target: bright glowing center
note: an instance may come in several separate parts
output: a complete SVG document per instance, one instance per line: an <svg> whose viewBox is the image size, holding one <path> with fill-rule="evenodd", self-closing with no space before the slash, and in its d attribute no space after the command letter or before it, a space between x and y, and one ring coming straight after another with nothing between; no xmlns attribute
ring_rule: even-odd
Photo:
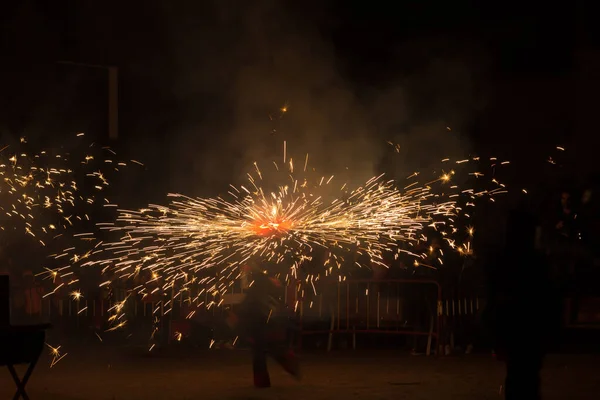
<svg viewBox="0 0 600 400"><path fill-rule="evenodd" d="M280 215L278 205L273 205L268 213L265 213L264 218L259 218L254 220L251 226L251 228L257 235L266 236L274 235L284 233L292 228L292 223Z"/></svg>

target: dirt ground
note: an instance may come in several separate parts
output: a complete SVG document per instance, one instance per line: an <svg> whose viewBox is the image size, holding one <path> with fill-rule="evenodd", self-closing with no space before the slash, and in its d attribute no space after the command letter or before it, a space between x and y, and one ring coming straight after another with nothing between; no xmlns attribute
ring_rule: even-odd
<svg viewBox="0 0 600 400"><path fill-rule="evenodd" d="M226 399L307 399L314 400L339 398L348 399L409 399L413 400L466 399L500 399L499 389L503 379L502 364L487 355L436 358L385 352L348 351L331 353L305 354L302 359L304 379L297 383L272 364L272 389L254 389L251 384L250 354L243 350L204 352L200 354L181 356L141 356L108 349L104 351L78 350L70 353L53 368L49 368L49 357L41 360L27 387L31 400L83 400ZM597 378L600 371L600 356L569 356L562 355L548 357L543 375L544 399L597 399L600 384ZM12 399L14 385L8 372L5 368L0 376L0 399Z"/></svg>

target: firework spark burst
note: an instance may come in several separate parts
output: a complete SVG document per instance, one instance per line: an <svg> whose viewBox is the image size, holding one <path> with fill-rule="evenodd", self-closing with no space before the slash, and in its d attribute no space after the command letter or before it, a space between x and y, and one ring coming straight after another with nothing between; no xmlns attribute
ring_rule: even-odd
<svg viewBox="0 0 600 400"><path fill-rule="evenodd" d="M451 169L420 182L425 174L413 173L404 188L399 189L396 182L377 175L354 189L330 176L311 179L307 166L308 155L301 173L294 172L293 161L284 156L285 169L274 163L279 179L265 179L256 162L245 186L231 186L226 196L211 198L194 198L179 194L169 194L169 206L153 205L138 211L117 208L116 222L98 224L101 229L120 237L115 240L96 243L93 249L81 254L65 251L60 257L68 255L73 264L83 267L100 266L109 279L101 285L109 285L115 280L135 282L130 293L145 296L161 293L168 296L167 307L178 296L208 307L221 304L218 297L226 293L239 278L244 264L256 260L272 274L314 282L329 276L346 279L348 265L367 267L354 259L355 254L366 255L371 264L385 265L384 252L407 252L419 262L425 254L398 246L399 242L414 244L427 240L424 232L426 228L438 231L451 246L466 254L470 252L470 244L460 243L453 236L457 232L456 221L463 217L469 217L468 211L477 198L488 197L507 192L503 185L494 180L492 190L463 189L453 182L456 173ZM321 268L309 270L302 268L312 261L318 251L323 252ZM196 298L189 298L192 285L203 285ZM480 160L470 159L454 162L461 164ZM273 181L278 182L273 191L267 189ZM470 175L478 178L484 175L476 171ZM116 320L123 324L124 319L117 315ZM197 302L201 294L205 301Z"/></svg>

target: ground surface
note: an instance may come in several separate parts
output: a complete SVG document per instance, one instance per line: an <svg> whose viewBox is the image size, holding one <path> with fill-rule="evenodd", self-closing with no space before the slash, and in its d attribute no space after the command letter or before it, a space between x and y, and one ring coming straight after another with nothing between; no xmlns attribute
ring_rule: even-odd
<svg viewBox="0 0 600 400"><path fill-rule="evenodd" d="M249 353L243 350L205 352L197 355L152 357L128 354L108 349L99 351L80 349L71 353L50 370L48 358L42 359L28 386L28 392L32 400L86 400L221 399L283 399L287 400L302 399L316 400L337 398L350 399L411 399L415 400L464 399L500 399L499 390L503 377L502 365L487 355L436 358L385 352L368 353L362 351L312 354L303 356L303 382L295 382L272 364L272 388L259 390L252 388ZM600 356L571 356L561 355L548 357L543 375L544 399L595 399L600 388L598 380L600 369ZM12 399L14 384L5 368L0 375L0 399Z"/></svg>

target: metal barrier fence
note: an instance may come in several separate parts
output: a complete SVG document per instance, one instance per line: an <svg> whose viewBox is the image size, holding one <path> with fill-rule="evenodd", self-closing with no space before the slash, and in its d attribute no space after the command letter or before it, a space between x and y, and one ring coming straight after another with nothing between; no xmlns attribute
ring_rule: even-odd
<svg viewBox="0 0 600 400"><path fill-rule="evenodd" d="M332 347L333 335L344 334L351 334L354 349L356 345L356 334L386 334L428 337L427 354L433 349L437 350L440 344L442 321L442 290L438 282L431 280L398 279L377 281L371 280L354 280L322 285L312 288L302 287L299 303L299 314L301 330L300 340L303 335L328 334L328 350ZM325 329L318 325L323 319L327 313L329 326Z"/></svg>
<svg viewBox="0 0 600 400"><path fill-rule="evenodd" d="M447 355L456 348L457 342L467 350L469 345L473 345L478 336L480 324L479 315L484 306L485 300L476 295L471 295L452 290L445 291L441 307L441 312L442 334L441 343L445 348L444 350Z"/></svg>
<svg viewBox="0 0 600 400"><path fill-rule="evenodd" d="M285 297L290 308L296 311L300 333L297 346L302 347L302 337L307 335L328 334L328 349L331 349L334 335L351 334L353 347L356 347L356 334L384 334L427 337L427 354L433 349L437 353L448 335L443 334L443 330L450 327L457 317L479 305L470 301L460 302L443 298L441 286L434 280L399 279L378 281L368 280L354 280L332 283L305 283L291 284L285 287ZM169 341L190 334L192 320L206 326L224 319L228 309L235 309L235 305L243 298L238 288L222 298L216 303L227 307L211 307L207 310L196 305L208 304L209 298L194 296L195 302L179 298L172 300L167 299L130 297L125 304L123 311L132 326L139 320L139 325L152 323L156 315L167 316L168 326L162 326ZM94 327L99 330L105 330L108 317L112 308L126 298L126 292L116 290L112 300L83 298L76 299L71 296L38 296L39 305L28 306L24 317L38 321L51 321L66 325L67 329L74 327Z"/></svg>

